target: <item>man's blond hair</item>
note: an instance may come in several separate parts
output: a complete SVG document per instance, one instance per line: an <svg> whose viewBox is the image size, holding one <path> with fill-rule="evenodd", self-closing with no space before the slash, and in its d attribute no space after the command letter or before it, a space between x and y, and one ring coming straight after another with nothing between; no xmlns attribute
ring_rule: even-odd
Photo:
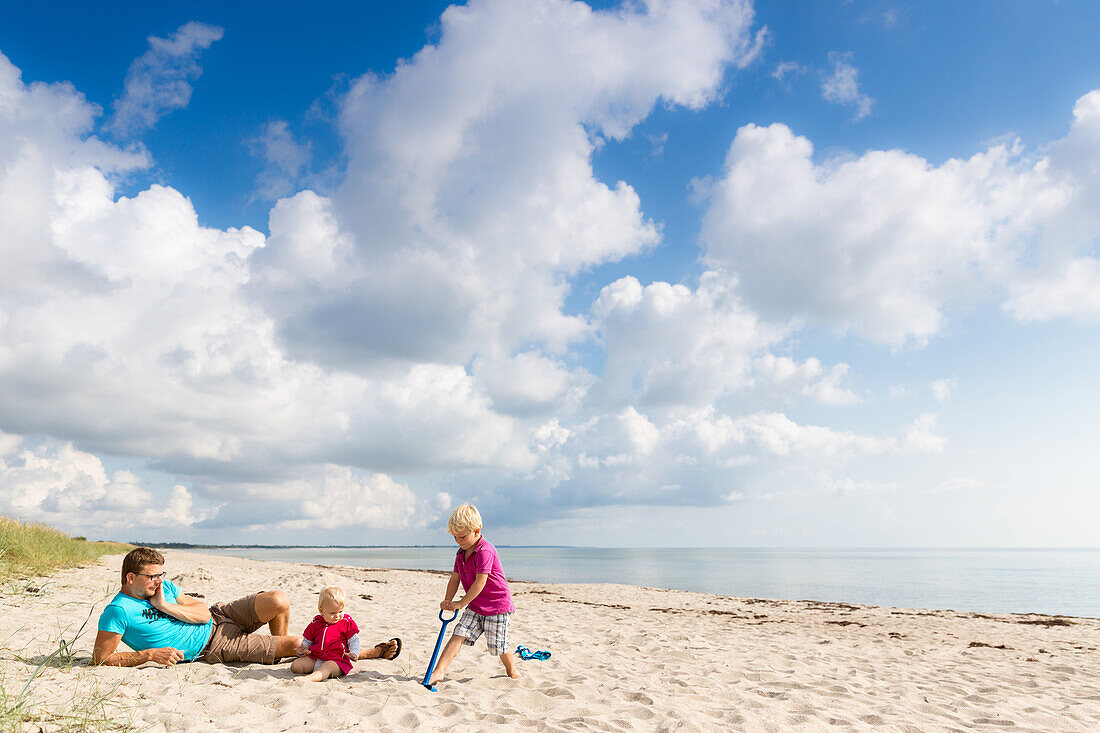
<svg viewBox="0 0 1100 733"><path fill-rule="evenodd" d="M341 587L333 586L322 589L319 595L318 606L318 610L323 611L323 605L326 600L332 601L342 610L346 605L346 593Z"/></svg>
<svg viewBox="0 0 1100 733"><path fill-rule="evenodd" d="M470 531L480 531L483 526L482 518L475 506L468 504L464 504L457 507L452 513L447 524L448 532L454 535L464 534Z"/></svg>

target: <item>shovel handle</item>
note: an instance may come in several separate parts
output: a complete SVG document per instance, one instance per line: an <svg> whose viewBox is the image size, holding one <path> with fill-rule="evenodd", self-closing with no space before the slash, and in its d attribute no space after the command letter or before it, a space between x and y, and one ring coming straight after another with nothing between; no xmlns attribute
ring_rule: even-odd
<svg viewBox="0 0 1100 733"><path fill-rule="evenodd" d="M427 670L423 680L422 685L432 691L436 691L435 686L429 684L429 680L437 662L447 626L457 618L458 614L457 610L453 610L453 615L449 618L444 617L445 610L440 609L438 617L442 623L438 638Z"/></svg>

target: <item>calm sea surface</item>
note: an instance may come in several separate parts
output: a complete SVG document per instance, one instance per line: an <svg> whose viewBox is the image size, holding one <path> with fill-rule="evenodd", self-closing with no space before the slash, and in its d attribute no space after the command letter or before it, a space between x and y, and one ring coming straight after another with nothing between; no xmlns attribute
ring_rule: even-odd
<svg viewBox="0 0 1100 733"><path fill-rule="evenodd" d="M656 549L498 547L506 575L511 579L558 583L620 583L746 597L802 600L807 599L903 607L986 612L1058 614L1100 618L1100 550L946 550L726 549L696 548ZM338 548L205 548L197 552L269 560L384 568L451 570L455 548L451 547Z"/></svg>

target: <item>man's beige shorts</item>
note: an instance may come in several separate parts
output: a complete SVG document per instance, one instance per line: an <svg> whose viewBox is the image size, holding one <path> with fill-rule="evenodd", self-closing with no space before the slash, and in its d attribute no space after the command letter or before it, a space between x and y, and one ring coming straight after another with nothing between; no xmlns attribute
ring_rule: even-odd
<svg viewBox="0 0 1100 733"><path fill-rule="evenodd" d="M256 593L231 602L214 604L210 609L214 625L207 645L196 660L211 663L239 662L272 664L276 663L276 637L254 633L262 624L256 613L255 606Z"/></svg>

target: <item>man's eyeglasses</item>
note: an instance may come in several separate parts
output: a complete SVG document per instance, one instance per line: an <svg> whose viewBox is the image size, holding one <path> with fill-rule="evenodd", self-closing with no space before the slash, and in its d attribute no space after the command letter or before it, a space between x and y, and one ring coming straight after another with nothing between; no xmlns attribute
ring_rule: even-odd
<svg viewBox="0 0 1100 733"><path fill-rule="evenodd" d="M162 579L166 576L166 572L160 572L162 573L155 574L137 573L133 573L136 575L140 575L148 578L151 580L155 580Z"/></svg>

